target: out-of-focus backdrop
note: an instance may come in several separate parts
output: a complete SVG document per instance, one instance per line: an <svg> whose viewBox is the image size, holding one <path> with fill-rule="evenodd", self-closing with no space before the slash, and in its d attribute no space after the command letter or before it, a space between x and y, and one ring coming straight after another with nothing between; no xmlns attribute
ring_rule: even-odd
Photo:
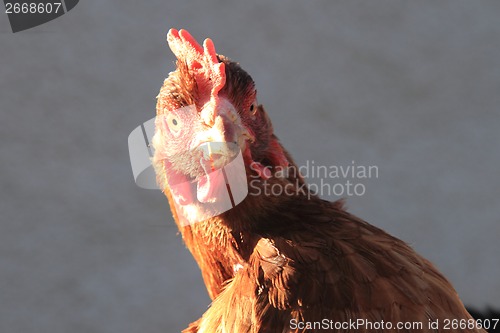
<svg viewBox="0 0 500 333"><path fill-rule="evenodd" d="M259 99L273 119L277 135L300 164L333 165L377 165L379 178L355 180L366 188L365 195L346 198L350 211L410 243L415 249L435 263L452 282L466 304L477 307L500 306L500 2L459 0L406 2L396 1L258 1L234 4L222 1L82 1L68 14L37 28L12 34L5 14L0 12L0 159L0 332L107 332L114 333L177 332L203 313L209 302L199 271L176 231L165 197L158 191L140 189L133 183L126 138L136 126L155 116L155 97L165 77L174 69L174 58L164 41L169 27L186 28L199 40L211 36L219 52L239 61L258 83Z"/></svg>

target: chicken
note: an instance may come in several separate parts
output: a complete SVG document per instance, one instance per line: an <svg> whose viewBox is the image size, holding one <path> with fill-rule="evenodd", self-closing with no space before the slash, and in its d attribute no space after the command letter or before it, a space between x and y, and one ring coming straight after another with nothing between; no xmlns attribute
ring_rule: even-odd
<svg viewBox="0 0 500 333"><path fill-rule="evenodd" d="M177 67L164 82L157 99L157 117L153 144L155 151L153 161L158 183L168 199L174 217L185 243L200 267L212 304L202 317L190 325L184 332L214 333L239 332L405 332L418 331L427 332L484 332L469 315L450 283L430 262L419 255L405 243L346 211L342 201L328 202L308 191L300 174L292 171L299 168L274 134L271 122L263 106L257 103L254 80L235 62L216 53L212 40L206 39L202 47L186 30L170 29L167 39L170 47L177 58ZM243 200L223 209L212 209L221 199L222 193L251 182L253 188ZM229 171L218 173L236 160L241 156L245 178L234 186L227 178ZM262 191L266 185L289 189L285 195L267 195Z"/></svg>

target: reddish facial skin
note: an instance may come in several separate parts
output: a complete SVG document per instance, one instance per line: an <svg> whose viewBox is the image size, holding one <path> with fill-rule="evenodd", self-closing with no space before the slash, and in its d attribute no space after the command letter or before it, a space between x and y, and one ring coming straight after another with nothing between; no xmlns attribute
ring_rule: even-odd
<svg viewBox="0 0 500 333"><path fill-rule="evenodd" d="M179 108L195 104L198 114L178 115L182 128L175 134L163 132L168 126L157 123L154 164L159 183L168 199L175 219L186 245L198 263L209 294L213 302L202 318L192 323L184 332L253 332L333 332L337 330L321 329L302 330L298 323L328 320L344 322L361 318L375 322L421 322L423 326L419 332L448 332L441 324L436 331L427 325L429 321L450 319L465 320L471 319L452 286L430 262L420 256L404 242L346 212L341 202L327 202L312 194L299 190L304 182L295 172L285 177L277 177L278 171L288 167L298 169L290 155L282 146L273 132L272 124L262 105L257 105L255 85L251 77L236 63L221 55L216 55L212 41L206 40L202 48L186 30L179 31L171 29L167 39L177 59L177 68L165 81L158 96L157 115L166 119ZM185 226L181 225L174 207L174 199L166 181L167 176L172 170L186 177L193 177L200 172L195 160L178 154L190 149L194 141L213 137L237 142L243 152L248 179L263 184L292 187L297 190L295 195L249 195L235 208L205 221ZM374 332L373 328L359 327L345 332ZM456 332L485 332L469 326ZM391 332L396 330L382 329L377 332Z"/></svg>

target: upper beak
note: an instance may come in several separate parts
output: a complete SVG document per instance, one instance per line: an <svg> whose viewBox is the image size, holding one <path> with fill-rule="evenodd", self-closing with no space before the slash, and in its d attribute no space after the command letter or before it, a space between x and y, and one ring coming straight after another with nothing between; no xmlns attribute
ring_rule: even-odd
<svg viewBox="0 0 500 333"><path fill-rule="evenodd" d="M218 98L217 103L208 102L202 109L200 113L201 120L205 125L206 130L197 133L191 145L191 149L195 149L201 145L208 142L213 143L230 143L238 145L241 150L244 150L247 140L253 141L253 137L242 123L241 119L233 105L226 98ZM217 154L225 155L227 152L223 145L211 144L210 147L211 151L207 151L208 155Z"/></svg>

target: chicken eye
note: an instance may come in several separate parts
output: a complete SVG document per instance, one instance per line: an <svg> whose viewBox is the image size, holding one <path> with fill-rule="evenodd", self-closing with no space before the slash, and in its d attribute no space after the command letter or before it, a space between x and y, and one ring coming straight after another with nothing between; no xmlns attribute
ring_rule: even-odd
<svg viewBox="0 0 500 333"><path fill-rule="evenodd" d="M253 114L255 114L256 113L258 109L257 105L257 101L254 101L250 106L249 111Z"/></svg>
<svg viewBox="0 0 500 333"><path fill-rule="evenodd" d="M174 114L169 114L167 117L167 124L170 131L174 134L178 134L181 128L181 123L179 118Z"/></svg>

